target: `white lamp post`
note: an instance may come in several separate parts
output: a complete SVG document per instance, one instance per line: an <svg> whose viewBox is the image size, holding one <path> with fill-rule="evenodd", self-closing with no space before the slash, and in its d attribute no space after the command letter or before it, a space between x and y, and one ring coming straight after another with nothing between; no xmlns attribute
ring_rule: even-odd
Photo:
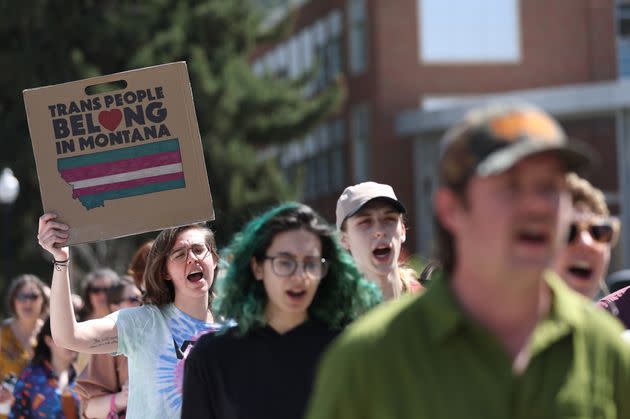
<svg viewBox="0 0 630 419"><path fill-rule="evenodd" d="M11 225L10 218L10 211L19 194L19 182L10 168L4 168L0 176L0 203L4 208L5 217L4 215L5 223L4 233L5 239L5 249L4 256L6 259L4 264L5 270L5 281L8 282L10 273L11 272L10 265L12 261L11 251L11 247L9 230Z"/></svg>
<svg viewBox="0 0 630 419"><path fill-rule="evenodd" d="M13 175L13 171L9 168L4 168L0 177L0 204L4 204L11 205L15 202L19 194L19 182L17 178Z"/></svg>

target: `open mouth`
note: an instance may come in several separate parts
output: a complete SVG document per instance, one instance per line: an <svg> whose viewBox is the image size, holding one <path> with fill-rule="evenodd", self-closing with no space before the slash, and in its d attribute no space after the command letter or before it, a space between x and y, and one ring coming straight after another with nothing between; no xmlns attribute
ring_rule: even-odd
<svg viewBox="0 0 630 419"><path fill-rule="evenodd" d="M392 251L393 250L389 247L381 247L377 248L372 252L374 256L377 260L384 260L388 259Z"/></svg>
<svg viewBox="0 0 630 419"><path fill-rule="evenodd" d="M203 273L201 272L193 272L187 276L187 280L191 282L197 282L203 278Z"/></svg>
<svg viewBox="0 0 630 419"><path fill-rule="evenodd" d="M579 263L569 266L568 270L572 275L580 279L587 280L591 278L593 270L588 264L584 263Z"/></svg>
<svg viewBox="0 0 630 419"><path fill-rule="evenodd" d="M304 290L297 291L289 290L286 292L289 297L293 298L298 299L302 297L306 294L306 291Z"/></svg>
<svg viewBox="0 0 630 419"><path fill-rule="evenodd" d="M542 245L546 244L547 240L547 234L535 232L527 231L518 233L517 237L518 241L526 244L535 245Z"/></svg>

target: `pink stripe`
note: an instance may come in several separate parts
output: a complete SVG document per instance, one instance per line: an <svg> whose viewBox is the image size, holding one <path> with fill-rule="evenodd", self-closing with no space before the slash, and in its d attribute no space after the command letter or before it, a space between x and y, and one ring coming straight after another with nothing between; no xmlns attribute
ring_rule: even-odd
<svg viewBox="0 0 630 419"><path fill-rule="evenodd" d="M180 179L184 178L184 172L174 173L161 175L126 181L107 184L83 188L78 188L73 190L73 198L78 198L79 196L88 195L106 192L150 184Z"/></svg>
<svg viewBox="0 0 630 419"><path fill-rule="evenodd" d="M80 167L64 170L60 172L62 177L65 181L70 182L112 175L159 166L182 162L179 150L174 152L166 152L111 162L94 164L94 165Z"/></svg>

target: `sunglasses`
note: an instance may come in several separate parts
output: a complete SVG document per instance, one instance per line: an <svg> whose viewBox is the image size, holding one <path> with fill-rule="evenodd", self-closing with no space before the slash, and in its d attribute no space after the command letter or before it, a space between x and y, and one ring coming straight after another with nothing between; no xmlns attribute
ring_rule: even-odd
<svg viewBox="0 0 630 419"><path fill-rule="evenodd" d="M593 240L599 243L612 243L616 241L619 228L619 220L611 218L611 219L602 220L595 222L584 222L573 221L570 225L568 240L569 244L573 243L583 231L587 231Z"/></svg>
<svg viewBox="0 0 630 419"><path fill-rule="evenodd" d="M18 301L22 302L29 301L35 301L39 299L40 298L40 294L32 293L21 293L16 295L15 299Z"/></svg>
<svg viewBox="0 0 630 419"><path fill-rule="evenodd" d="M108 292L110 288L108 287L91 287L89 290L90 293L104 293Z"/></svg>

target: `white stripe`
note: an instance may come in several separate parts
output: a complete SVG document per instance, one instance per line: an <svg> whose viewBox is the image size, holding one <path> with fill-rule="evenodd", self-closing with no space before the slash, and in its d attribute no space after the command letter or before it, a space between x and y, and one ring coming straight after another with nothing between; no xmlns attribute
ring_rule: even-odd
<svg viewBox="0 0 630 419"><path fill-rule="evenodd" d="M181 163L175 163L177 164L172 164L154 167L113 175L72 182L69 183L76 189L95 186L143 178L161 175L181 172L183 171L183 167Z"/></svg>

